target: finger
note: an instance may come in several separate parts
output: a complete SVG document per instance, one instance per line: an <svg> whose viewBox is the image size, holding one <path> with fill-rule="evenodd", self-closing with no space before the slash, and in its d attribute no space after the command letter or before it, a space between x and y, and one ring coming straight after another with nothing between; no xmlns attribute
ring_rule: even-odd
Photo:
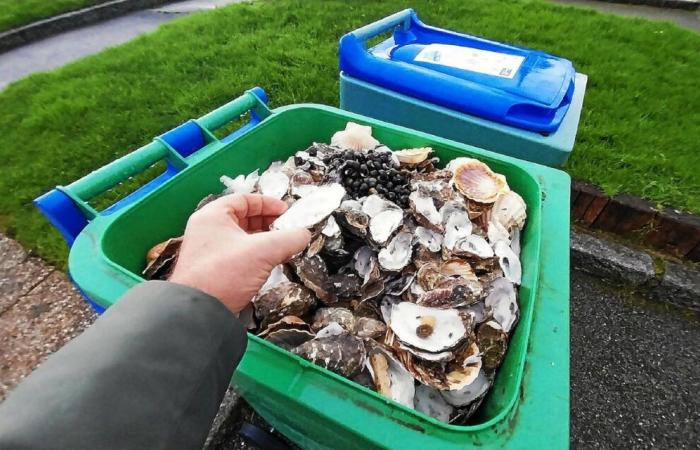
<svg viewBox="0 0 700 450"><path fill-rule="evenodd" d="M256 216L248 218L248 223L246 228L243 228L247 231L258 231L262 229L264 216Z"/></svg>
<svg viewBox="0 0 700 450"><path fill-rule="evenodd" d="M265 216L280 216L288 207L286 203L280 200L270 197L257 194L231 194L221 197L205 206L205 208L210 207L210 211L223 211L230 215L237 222L244 218L262 215Z"/></svg>
<svg viewBox="0 0 700 450"><path fill-rule="evenodd" d="M259 242L260 253L266 255L273 266L284 263L307 247L311 238L311 233L305 229L289 229L287 230L279 230L260 233L255 235Z"/></svg>
<svg viewBox="0 0 700 450"><path fill-rule="evenodd" d="M269 230L272 224L277 218L279 216L264 216L263 219L263 224L261 228L261 229L265 230Z"/></svg>

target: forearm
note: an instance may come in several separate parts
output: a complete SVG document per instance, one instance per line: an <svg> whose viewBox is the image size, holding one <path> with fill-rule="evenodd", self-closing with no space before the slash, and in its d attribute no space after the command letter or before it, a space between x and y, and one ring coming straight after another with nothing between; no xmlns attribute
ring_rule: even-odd
<svg viewBox="0 0 700 450"><path fill-rule="evenodd" d="M0 448L200 448L236 365L245 351L246 339L245 331L232 313L217 300L197 290L166 282L148 282L135 287L84 333L50 358L18 387L0 407Z"/></svg>

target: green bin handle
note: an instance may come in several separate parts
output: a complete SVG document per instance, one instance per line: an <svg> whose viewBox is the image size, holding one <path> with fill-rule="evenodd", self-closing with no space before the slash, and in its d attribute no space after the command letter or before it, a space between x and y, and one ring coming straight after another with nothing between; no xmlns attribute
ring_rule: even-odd
<svg viewBox="0 0 700 450"><path fill-rule="evenodd" d="M176 169L181 169L187 166L187 161L176 151L157 137L154 141L96 170L66 186L57 186L57 190L61 191L71 198L86 216L89 220L94 218L100 213L86 202L134 176L143 172L160 160L168 160ZM213 140L219 140L211 133L237 118L247 111L254 109L263 117L269 116L270 112L264 102L256 95L255 90L248 90L241 96L195 120L205 134Z"/></svg>

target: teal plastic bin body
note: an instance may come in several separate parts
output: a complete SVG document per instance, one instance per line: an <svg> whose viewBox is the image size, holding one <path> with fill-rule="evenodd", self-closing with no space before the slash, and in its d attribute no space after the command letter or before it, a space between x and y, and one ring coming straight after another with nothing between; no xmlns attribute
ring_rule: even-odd
<svg viewBox="0 0 700 450"><path fill-rule="evenodd" d="M368 116L425 132L498 153L553 167L563 167L572 152L582 109L587 78L585 74L576 73L574 94L568 112L556 132L546 135L509 126L452 110L395 92L351 77L340 72L340 107L345 110Z"/></svg>

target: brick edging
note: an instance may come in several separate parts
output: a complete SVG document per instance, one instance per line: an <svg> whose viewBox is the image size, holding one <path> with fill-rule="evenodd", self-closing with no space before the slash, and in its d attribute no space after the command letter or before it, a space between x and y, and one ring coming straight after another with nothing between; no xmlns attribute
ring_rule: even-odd
<svg viewBox="0 0 700 450"><path fill-rule="evenodd" d="M0 33L0 53L4 52L17 47L58 34L62 32L120 16L135 11L155 7L175 1L173 0L109 0L93 6L69 12Z"/></svg>
<svg viewBox="0 0 700 450"><path fill-rule="evenodd" d="M628 194L619 194L611 197L604 194L600 188L584 182L574 181L571 188L571 217L580 224L593 229L597 229L619 234L634 233L640 237L643 243L666 252L674 256L700 263L700 217L670 208L658 209L650 202Z"/></svg>
<svg viewBox="0 0 700 450"><path fill-rule="evenodd" d="M691 0L596 0L601 2L612 3L631 4L673 9L680 9L690 11L697 11L700 7L700 2Z"/></svg>

